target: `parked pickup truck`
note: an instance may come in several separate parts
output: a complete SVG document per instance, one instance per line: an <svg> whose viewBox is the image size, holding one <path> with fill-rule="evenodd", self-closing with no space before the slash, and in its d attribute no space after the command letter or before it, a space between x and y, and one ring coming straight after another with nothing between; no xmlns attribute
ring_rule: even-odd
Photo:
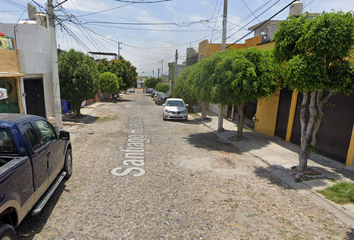
<svg viewBox="0 0 354 240"><path fill-rule="evenodd" d="M17 238L14 228L18 226L27 214L31 211L32 216L38 214L62 180L68 178L72 175L72 149L69 132L65 131L59 131L43 118L38 116L19 114L0 114L0 240L12 240Z"/></svg>

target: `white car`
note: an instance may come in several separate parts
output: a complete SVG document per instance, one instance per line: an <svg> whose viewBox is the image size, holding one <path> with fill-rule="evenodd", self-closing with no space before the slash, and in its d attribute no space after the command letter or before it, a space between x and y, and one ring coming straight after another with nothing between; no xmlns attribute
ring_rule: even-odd
<svg viewBox="0 0 354 240"><path fill-rule="evenodd" d="M187 108L188 104L185 104L183 100L179 98L170 98L166 100L166 102L162 105L164 106L163 111L163 120L170 119L176 119L187 120L188 118L188 110Z"/></svg>

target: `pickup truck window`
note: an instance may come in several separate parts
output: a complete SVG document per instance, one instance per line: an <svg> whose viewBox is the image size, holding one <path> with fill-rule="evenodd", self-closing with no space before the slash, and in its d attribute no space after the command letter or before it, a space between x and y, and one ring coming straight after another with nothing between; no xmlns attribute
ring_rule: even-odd
<svg viewBox="0 0 354 240"><path fill-rule="evenodd" d="M43 138L42 138L44 142L44 145L50 142L58 140L58 138L55 130L54 127L50 125L50 124L45 121L41 120L37 120L36 123L41 133Z"/></svg>
<svg viewBox="0 0 354 240"><path fill-rule="evenodd" d="M25 123L27 124L23 124L23 126L26 132L28 138L31 144L34 151L35 151L40 148L41 145L37 135L36 135L35 131L33 127L30 123Z"/></svg>
<svg viewBox="0 0 354 240"><path fill-rule="evenodd" d="M5 153L9 154L10 153L16 153L17 151L16 147L15 146L14 142L10 134L4 129L0 129L0 153Z"/></svg>

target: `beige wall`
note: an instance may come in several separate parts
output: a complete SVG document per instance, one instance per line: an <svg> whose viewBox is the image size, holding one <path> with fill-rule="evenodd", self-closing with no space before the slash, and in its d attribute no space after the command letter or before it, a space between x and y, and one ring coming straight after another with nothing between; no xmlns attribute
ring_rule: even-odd
<svg viewBox="0 0 354 240"><path fill-rule="evenodd" d="M17 52L18 51L14 50L0 49L0 72L11 73L17 73L19 72L19 68Z"/></svg>

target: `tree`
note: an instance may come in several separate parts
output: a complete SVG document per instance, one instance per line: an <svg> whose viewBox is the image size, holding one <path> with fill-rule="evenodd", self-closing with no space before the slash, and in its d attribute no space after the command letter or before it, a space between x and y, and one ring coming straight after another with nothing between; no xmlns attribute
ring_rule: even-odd
<svg viewBox="0 0 354 240"><path fill-rule="evenodd" d="M165 92L169 91L170 86L167 84L159 83L156 85L156 90L159 92L167 93Z"/></svg>
<svg viewBox="0 0 354 240"><path fill-rule="evenodd" d="M281 22L277 31L274 37L275 45L275 55L278 60L286 62L285 67L285 77L284 84L288 86L291 90L296 90L303 93L303 99L300 108L301 140L298 171L303 171L307 170L307 163L310 156L316 149L316 135L318 131L324 115L323 108L333 94L343 91L346 95L354 91L354 65L348 61L354 47L354 15L352 11L345 13L340 11L328 13L324 12L311 20L306 13L298 18L290 17L285 21ZM310 115L307 121L306 114Z"/></svg>
<svg viewBox="0 0 354 240"><path fill-rule="evenodd" d="M105 72L105 73L100 74L100 84L99 84L101 92L109 94L113 94L118 93L119 89L119 83L118 85L119 80L117 76L114 74L109 72Z"/></svg>
<svg viewBox="0 0 354 240"><path fill-rule="evenodd" d="M146 80L145 79L145 84L147 88L152 88L156 89L155 88L158 83L158 80L155 78L150 78Z"/></svg>
<svg viewBox="0 0 354 240"><path fill-rule="evenodd" d="M193 87L194 83L193 82L195 78L195 74L198 74L198 69L196 65L197 64L185 68L178 78L173 90L173 97L177 98L181 98L185 101L184 102L189 104L189 106L192 106L197 104L198 103L198 99L195 92Z"/></svg>
<svg viewBox="0 0 354 240"><path fill-rule="evenodd" d="M97 66L98 69L100 73L109 72L116 74L119 80L119 86L121 90L126 90L130 88L134 87L138 75L136 71L136 67L133 66L130 62L125 60L121 55L119 59L115 59L110 62L106 59L102 59Z"/></svg>
<svg viewBox="0 0 354 240"><path fill-rule="evenodd" d="M237 105L238 111L238 117L237 132L234 138L241 137L243 133L244 115L244 107L247 102L259 99L270 97L275 91L279 89L279 82L281 74L281 69L280 64L274 61L272 51L268 50L263 50L255 48L246 48L226 51L222 52L218 58L212 75L211 76L213 87L211 93L212 98L211 101L215 103L219 103L223 105Z"/></svg>
<svg viewBox="0 0 354 240"><path fill-rule="evenodd" d="M78 52L72 49L68 52L65 51L60 54L58 66L60 83L61 97L70 103L73 107L76 117L81 117L80 111L81 107L81 103L85 100L89 99L94 98L98 91L99 73L97 69L95 61L88 56L81 52Z"/></svg>

